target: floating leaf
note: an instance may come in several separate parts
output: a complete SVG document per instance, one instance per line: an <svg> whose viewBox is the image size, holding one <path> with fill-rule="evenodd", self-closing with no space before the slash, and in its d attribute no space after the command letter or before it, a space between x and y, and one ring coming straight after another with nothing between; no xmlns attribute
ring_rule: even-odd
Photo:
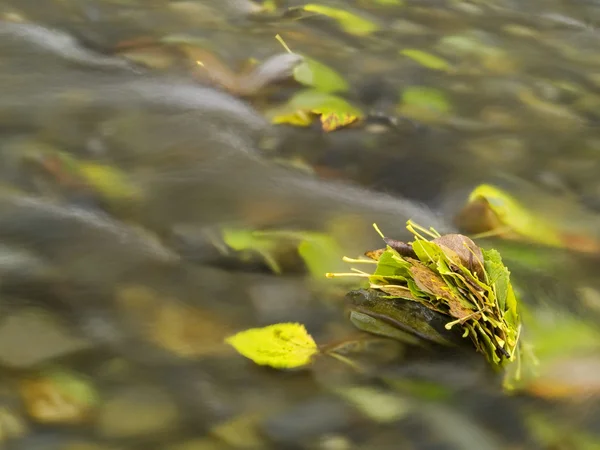
<svg viewBox="0 0 600 450"><path fill-rule="evenodd" d="M120 201L130 201L139 200L142 196L142 190L124 172L115 167L95 162L79 160L69 153L48 149L42 151L28 154L24 157L29 161L37 164L56 181L56 183L71 190L75 190L84 188L93 191L100 197L106 200L112 205Z"/></svg>
<svg viewBox="0 0 600 450"><path fill-rule="evenodd" d="M527 340L519 370L521 376L516 379L510 371L505 377L505 383L514 388L524 389L539 397L575 399L593 396L600 397L600 332L594 320L576 316L562 309L556 310L544 305L532 310L522 308L525 335Z"/></svg>
<svg viewBox="0 0 600 450"><path fill-rule="evenodd" d="M98 403L98 395L90 380L74 372L59 370L49 370L32 377L24 379L20 384L20 391L29 415L36 421L42 423L50 423L75 424L87 421Z"/></svg>
<svg viewBox="0 0 600 450"><path fill-rule="evenodd" d="M293 368L304 366L310 363L313 356L319 352L316 344L303 325L296 323L281 323L259 328L250 329L238 333L226 339L227 343L233 346L239 353L255 362L256 364L269 366L280 369Z"/></svg>
<svg viewBox="0 0 600 450"><path fill-rule="evenodd" d="M328 6L316 4L308 4L303 7L305 11L318 13L329 17L337 21L343 30L351 34L359 36L366 36L378 30L380 28L375 23L350 12Z"/></svg>
<svg viewBox="0 0 600 450"><path fill-rule="evenodd" d="M402 6L405 4L404 0L371 0L375 3L380 5L389 6Z"/></svg>
<svg viewBox="0 0 600 450"><path fill-rule="evenodd" d="M334 95L314 90L306 90L298 93L291 98L287 104L270 111L268 115L273 123L277 124L284 123L288 123L294 125L306 125L309 119L311 114L320 115L322 124L324 131L332 131L362 118L363 114L361 110L351 104L342 98Z"/></svg>
<svg viewBox="0 0 600 450"><path fill-rule="evenodd" d="M390 423L400 420L408 414L411 408L407 401L397 394L370 387L352 386L354 387L340 388L336 389L335 392L353 405L369 418L380 423Z"/></svg>
<svg viewBox="0 0 600 450"><path fill-rule="evenodd" d="M277 249L280 244L272 238L259 234L255 230L241 229L222 229L223 242L232 249L236 251L252 251L261 255L265 262L274 273L281 273L281 269L277 261L275 256Z"/></svg>
<svg viewBox="0 0 600 450"><path fill-rule="evenodd" d="M295 67L293 74L295 80L304 85L312 87L322 92L330 93L339 92L344 92L348 90L348 83L339 73L322 63L313 59L303 55L304 60Z"/></svg>
<svg viewBox="0 0 600 450"><path fill-rule="evenodd" d="M82 163L80 166L81 173L88 183L106 198L115 200L124 199L133 199L140 198L142 194L138 186L134 185L124 173L113 167L95 163Z"/></svg>
<svg viewBox="0 0 600 450"><path fill-rule="evenodd" d="M402 97L398 112L404 116L419 120L426 122L434 121L438 120L446 115L451 111L451 107L445 93L437 89L424 86L411 86L404 89L402 93Z"/></svg>
<svg viewBox="0 0 600 450"><path fill-rule="evenodd" d="M559 231L546 221L538 218L526 208L516 199L494 185L483 184L476 187L470 194L466 205L457 217L457 221L466 231L478 233L497 230L500 235L509 238L522 237L548 245L559 247L563 245Z"/></svg>
<svg viewBox="0 0 600 450"><path fill-rule="evenodd" d="M330 132L343 127L351 124L357 121L359 117L346 113L342 114L329 112L321 114L320 118L322 125L323 131Z"/></svg>
<svg viewBox="0 0 600 450"><path fill-rule="evenodd" d="M452 67L447 61L437 56L427 52L421 50L415 49L405 49L400 51L401 54L415 61L421 65L427 68L435 70L446 71L450 71Z"/></svg>
<svg viewBox="0 0 600 450"><path fill-rule="evenodd" d="M314 233L306 233L306 238L298 245L298 251L309 271L316 279L322 279L325 273L330 269L332 264L334 264L339 260L342 253L337 242L330 236Z"/></svg>
<svg viewBox="0 0 600 450"><path fill-rule="evenodd" d="M271 120L273 124L287 124L297 126L308 126L313 123L313 118L311 114L304 111L300 111L286 112L282 111L280 112L274 112Z"/></svg>

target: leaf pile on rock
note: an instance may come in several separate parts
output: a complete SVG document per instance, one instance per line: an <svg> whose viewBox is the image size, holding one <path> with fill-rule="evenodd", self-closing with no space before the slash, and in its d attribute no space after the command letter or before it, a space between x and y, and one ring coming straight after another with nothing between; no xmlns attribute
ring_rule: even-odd
<svg viewBox="0 0 600 450"><path fill-rule="evenodd" d="M495 367L499 367L518 358L518 344L520 329L520 320L517 308L517 300L510 281L510 273L503 263L500 255L495 249L485 250L480 248L467 236L456 234L441 235L432 229L427 230L408 220L407 228L414 236L414 242L402 242L382 236L387 248L366 252L367 259L345 259L351 262L376 264L375 272L371 274L356 270L350 274L327 274L331 277L351 275L368 277L370 288L384 292L388 298L418 302L432 310L448 316L447 330L457 325L462 328L464 338L470 338L477 350L485 355L486 359Z"/></svg>

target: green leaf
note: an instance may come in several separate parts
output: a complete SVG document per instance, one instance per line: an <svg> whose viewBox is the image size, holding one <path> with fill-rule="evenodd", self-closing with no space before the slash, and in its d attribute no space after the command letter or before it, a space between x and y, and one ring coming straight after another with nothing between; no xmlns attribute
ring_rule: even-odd
<svg viewBox="0 0 600 450"><path fill-rule="evenodd" d="M342 252L336 240L329 236L315 233L307 233L306 238L302 241L298 247L298 251L311 275L317 279L322 279L327 272L339 261Z"/></svg>
<svg viewBox="0 0 600 450"><path fill-rule="evenodd" d="M403 89L401 102L398 108L398 112L404 116L425 122L438 120L451 112L451 105L444 92L437 89L424 86L411 86Z"/></svg>
<svg viewBox="0 0 600 450"><path fill-rule="evenodd" d="M371 0L375 3L380 5L389 6L402 6L405 4L404 0Z"/></svg>
<svg viewBox="0 0 600 450"><path fill-rule="evenodd" d="M408 276L408 269L411 265L409 263L401 259L396 251L390 248L389 248L380 255L376 269L373 275L377 276L386 277L397 276L404 277Z"/></svg>
<svg viewBox="0 0 600 450"><path fill-rule="evenodd" d="M281 323L259 328L248 329L229 337L224 341L232 346L242 355L250 359L259 365L264 365L279 369L287 369L301 367L310 364L313 356L319 352L316 344L303 325L298 323Z"/></svg>
<svg viewBox="0 0 600 450"><path fill-rule="evenodd" d="M353 405L364 414L371 419L380 423L389 423L397 421L409 414L411 408L407 401L397 394L372 387L352 386L353 387L336 388L335 392Z"/></svg>
<svg viewBox="0 0 600 450"><path fill-rule="evenodd" d="M141 189L132 183L130 179L122 172L116 168L106 165L91 163L82 163L79 167L80 172L88 183L100 194L108 199L116 200L127 199L138 199L142 197Z"/></svg>
<svg viewBox="0 0 600 450"><path fill-rule="evenodd" d="M357 15L344 10L318 4L308 4L303 7L305 11L318 13L329 17L337 21L343 30L351 34L359 36L366 36L378 30L379 26L373 22Z"/></svg>
<svg viewBox="0 0 600 450"><path fill-rule="evenodd" d="M484 258L484 265L488 278L488 284L493 285L496 299L501 311L505 310L509 291L510 281L509 282L510 273L503 263L499 252L494 249L491 249L487 251L483 250Z"/></svg>
<svg viewBox="0 0 600 450"><path fill-rule="evenodd" d="M437 265L439 260L445 260L445 254L439 246L432 242L424 240L418 240L412 243L413 249L422 263L428 266L432 264Z"/></svg>
<svg viewBox="0 0 600 450"><path fill-rule="evenodd" d="M415 49L404 49L400 51L400 54L409 58L415 61L424 67L435 70L443 71L447 72L451 70L452 66L445 60L437 56L427 52L421 50Z"/></svg>
<svg viewBox="0 0 600 450"><path fill-rule="evenodd" d="M99 402L99 397L97 392L89 378L74 372L63 370L50 370L41 373L47 380L52 383L62 394L78 404L90 407L94 406Z"/></svg>
<svg viewBox="0 0 600 450"><path fill-rule="evenodd" d="M267 236L262 235L253 230L243 229L223 229L221 232L224 243L233 250L238 251L253 251L261 255L265 262L274 273L281 274L281 269L275 257L276 250L279 244L277 240Z"/></svg>
<svg viewBox="0 0 600 450"><path fill-rule="evenodd" d="M313 87L319 91L329 93L340 92L344 92L348 90L348 83L339 73L322 63L306 56L302 55L304 59L303 62L296 66L293 73L295 81L307 86Z"/></svg>

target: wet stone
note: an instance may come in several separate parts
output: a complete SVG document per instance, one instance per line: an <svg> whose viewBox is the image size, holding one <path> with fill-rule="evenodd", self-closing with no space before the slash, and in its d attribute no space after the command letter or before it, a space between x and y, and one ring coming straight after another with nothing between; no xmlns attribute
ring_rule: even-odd
<svg viewBox="0 0 600 450"><path fill-rule="evenodd" d="M13 368L26 368L72 353L93 347L92 343L69 333L66 327L50 314L38 309L25 309L5 318L0 325L0 363Z"/></svg>
<svg viewBox="0 0 600 450"><path fill-rule="evenodd" d="M282 443L296 443L302 440L312 440L322 435L347 429L357 417L343 401L329 397L320 397L300 404L265 421L263 425L264 431L274 441Z"/></svg>
<svg viewBox="0 0 600 450"><path fill-rule="evenodd" d="M23 417L21 417L17 411L8 407L0 406L0 443L10 441L21 437L28 432L28 428Z"/></svg>
<svg viewBox="0 0 600 450"><path fill-rule="evenodd" d="M113 392L106 397L98 415L97 425L99 433L103 436L109 438L132 438L137 437L144 438L148 436L164 434L176 429L179 418L179 412L176 406L163 390L150 386L134 386Z"/></svg>

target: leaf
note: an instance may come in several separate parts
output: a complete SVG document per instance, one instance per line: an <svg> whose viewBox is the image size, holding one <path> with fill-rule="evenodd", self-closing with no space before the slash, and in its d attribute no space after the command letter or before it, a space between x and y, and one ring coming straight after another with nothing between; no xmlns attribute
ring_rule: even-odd
<svg viewBox="0 0 600 450"><path fill-rule="evenodd" d="M415 61L424 67L435 70L438 70L447 72L451 70L451 65L445 60L437 56L418 49L405 49L400 51L400 54L405 56Z"/></svg>
<svg viewBox="0 0 600 450"><path fill-rule="evenodd" d="M438 298L445 300L449 308L449 312L452 317L459 319L463 319L473 314L473 310L464 305L465 301L463 301L450 290L443 279L435 272L424 265L415 261L415 262L410 268L410 273L419 289Z"/></svg>
<svg viewBox="0 0 600 450"><path fill-rule="evenodd" d="M485 279L483 263L484 260L482 251L469 237L459 234L448 234L435 239L432 242L439 246L446 256L449 259L456 264L461 264L467 268L470 272L477 274L478 278L483 281Z"/></svg>
<svg viewBox="0 0 600 450"><path fill-rule="evenodd" d="M387 249L381 249L373 250L365 252L365 254L364 255L373 260L378 261L386 250Z"/></svg>
<svg viewBox="0 0 600 450"><path fill-rule="evenodd" d="M445 93L437 89L424 86L411 86L403 89L401 103L398 108L399 113L407 117L426 122L438 120L451 112L451 107Z"/></svg>
<svg viewBox="0 0 600 450"><path fill-rule="evenodd" d="M88 378L76 373L53 368L42 372L33 376L27 377L20 382L20 392L29 415L37 422L48 424L80 424L89 420L99 402L97 391Z"/></svg>
<svg viewBox="0 0 600 450"><path fill-rule="evenodd" d="M316 344L303 325L298 323L281 323L264 327L245 330L227 338L225 342L231 345L242 355L250 359L259 365L264 365L279 369L287 369L300 367L310 364L313 356L319 352Z"/></svg>
<svg viewBox="0 0 600 450"><path fill-rule="evenodd" d="M310 114L303 111L295 111L293 112L284 113L274 115L272 119L272 124L287 124L297 126L308 126L314 121Z"/></svg>
<svg viewBox="0 0 600 450"><path fill-rule="evenodd" d="M342 114L334 113L326 113L321 115L320 120L321 121L323 130L327 132L333 131L337 129L351 124L357 121L358 117L346 113Z"/></svg>
<svg viewBox="0 0 600 450"><path fill-rule="evenodd" d="M380 423L390 423L398 421L407 415L411 409L409 403L397 394L372 387L353 386L344 388L337 388L335 392L353 405L369 418Z"/></svg>
<svg viewBox="0 0 600 450"><path fill-rule="evenodd" d="M93 163L82 163L79 168L81 173L87 182L97 191L106 198L115 200L124 199L136 199L141 197L141 190L129 180L129 178L122 172L115 168L105 165Z"/></svg>
<svg viewBox="0 0 600 450"><path fill-rule="evenodd" d="M393 250L389 248L381 254L378 260L377 268L373 274L374 276L383 277L408 277L409 274L408 269L411 265L399 257L399 255Z"/></svg>
<svg viewBox="0 0 600 450"><path fill-rule="evenodd" d="M359 36L366 36L378 30L380 28L375 23L350 12L328 6L316 4L308 4L303 7L305 11L318 13L329 17L337 21L343 30L351 34Z"/></svg>
<svg viewBox="0 0 600 450"><path fill-rule="evenodd" d="M404 0L371 0L375 3L380 5L389 6L402 6L405 4Z"/></svg>
<svg viewBox="0 0 600 450"><path fill-rule="evenodd" d="M409 288L399 285L381 285L376 288L393 297L407 299L411 300L418 301L419 299L413 296Z"/></svg>
<svg viewBox="0 0 600 450"><path fill-rule="evenodd" d="M510 274L507 268L503 264L500 254L495 249L484 251L484 264L488 279L488 284L493 285L494 287L496 299L502 312L506 307L506 302L508 295L508 291L510 283L509 278Z"/></svg>
<svg viewBox="0 0 600 450"><path fill-rule="evenodd" d="M305 60L294 68L293 75L295 80L301 84L315 88L319 91L327 93L344 92L348 90L348 83L339 73L322 63L306 56L302 55Z"/></svg>
<svg viewBox="0 0 600 450"><path fill-rule="evenodd" d="M323 130L331 131L360 119L364 116L361 110L351 104L342 98L334 95L310 89L299 92L294 95L286 104L271 111L267 114L273 123L305 124L311 114L322 115Z"/></svg>
<svg viewBox="0 0 600 450"><path fill-rule="evenodd" d="M258 234L255 230L241 229L223 229L221 232L224 243L232 249L236 251L253 251L261 255L265 262L274 273L281 274L281 269L275 257L276 250L279 244L277 240Z"/></svg>
<svg viewBox="0 0 600 450"><path fill-rule="evenodd" d="M495 229L501 232L500 228L505 227L507 231L511 231L522 237L548 245L560 247L562 243L559 231L546 221L539 219L525 208L519 201L497 187L489 184L483 184L476 187L469 196L467 204L459 216L459 221L466 224L471 229L477 229L481 231L491 231ZM494 222L484 215L486 211L482 206L493 214Z"/></svg>
<svg viewBox="0 0 600 450"><path fill-rule="evenodd" d="M307 233L307 237L302 241L298 247L298 253L302 258L308 270L312 276L318 279L322 279L325 274L339 261L341 255L343 254L336 240L329 236L315 233Z"/></svg>

